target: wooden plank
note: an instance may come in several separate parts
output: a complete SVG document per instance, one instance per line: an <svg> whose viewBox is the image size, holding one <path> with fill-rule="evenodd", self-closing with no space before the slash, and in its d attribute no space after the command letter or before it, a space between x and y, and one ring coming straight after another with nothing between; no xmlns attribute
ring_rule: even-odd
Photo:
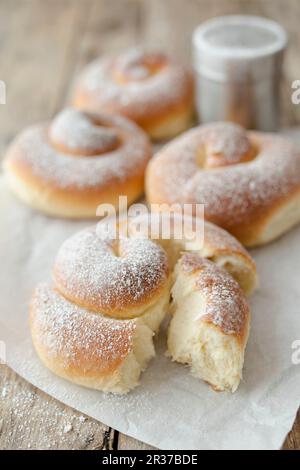
<svg viewBox="0 0 300 470"><path fill-rule="evenodd" d="M19 1L1 0L1 35L0 46L1 62L0 79L6 81L7 93L7 104L0 106L0 119L1 137L0 144L2 152L15 133L24 127L38 120L47 118L52 115L57 104L57 100L61 92L60 88L66 60L71 39L78 20L78 1L72 2L65 0L54 0L47 2L36 0Z"/></svg>
<svg viewBox="0 0 300 470"><path fill-rule="evenodd" d="M291 101L291 85L293 81L300 78L299 50L300 38L299 20L300 14L300 4L298 0L290 0L287 2L280 0L276 0L272 2L262 2L261 6L263 15L280 23L286 30L288 32L289 42L284 61L284 74L281 92L282 102L282 125L286 127L294 126L300 124L300 105L294 105Z"/></svg>
<svg viewBox="0 0 300 470"><path fill-rule="evenodd" d="M125 434L120 433L118 440L118 449L125 450L155 450L155 448L150 446L149 445L137 440L125 435Z"/></svg>
<svg viewBox="0 0 300 470"><path fill-rule="evenodd" d="M0 365L0 449L80 449L84 450L101 449L113 449L113 433L111 429L100 423L75 411L45 394L29 384L18 376L6 366Z"/></svg>
<svg viewBox="0 0 300 470"><path fill-rule="evenodd" d="M119 0L115 1L107 0L94 0L91 7L83 36L79 43L74 57L73 68L68 79L69 85L63 101L68 103L71 99L72 89L73 83L83 67L88 63L104 54L113 54L130 47L137 45L139 40L140 16L141 3L139 1L127 0Z"/></svg>
<svg viewBox="0 0 300 470"><path fill-rule="evenodd" d="M173 54L185 63L189 63L191 56L191 32L198 23L216 15L237 13L262 14L279 21L291 32L291 42L285 66L284 100L284 115L283 122L290 125L300 123L300 107L290 107L289 85L296 78L299 71L298 45L300 32L297 24L300 11L298 0L283 0L194 0L110 0L53 0L49 1L31 0L22 1L0 0L1 18L0 43L1 61L0 78L7 82L7 104L0 107L1 140L0 145L2 150L17 131L36 120L48 118L69 100L72 81L84 64L104 53L116 52L126 47L141 43L162 48ZM45 449L150 449L151 447L113 430L65 406L31 386L5 366L0 366L0 449L24 449L28 448ZM300 449L300 414L282 448L288 449Z"/></svg>
<svg viewBox="0 0 300 470"><path fill-rule="evenodd" d="M283 450L300 450L300 410L299 408L297 416L294 423L293 427L291 431L286 438L282 447Z"/></svg>
<svg viewBox="0 0 300 470"><path fill-rule="evenodd" d="M259 3L255 0L250 2L237 0L189 0L188 2L185 0L165 0L162 2L158 0L143 1L143 36L142 41L147 45L161 48L173 55L183 63L191 65L192 47L191 43L193 30L201 23L215 16L226 14L240 13L247 12L250 3L253 10Z"/></svg>

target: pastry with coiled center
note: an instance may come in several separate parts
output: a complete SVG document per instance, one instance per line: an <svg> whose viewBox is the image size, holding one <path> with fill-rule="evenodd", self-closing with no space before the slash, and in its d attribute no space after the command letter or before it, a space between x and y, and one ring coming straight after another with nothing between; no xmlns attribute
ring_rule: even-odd
<svg viewBox="0 0 300 470"><path fill-rule="evenodd" d="M139 197L143 191L145 169L152 152L147 136L133 123L122 117L83 112L73 108L65 108L52 121L32 126L23 131L14 141L9 148L4 162L5 174L12 190L24 201L31 206L49 215L74 218L96 217L97 206L101 204L110 204L117 208L120 195L127 196L129 204Z"/></svg>
<svg viewBox="0 0 300 470"><path fill-rule="evenodd" d="M229 231L246 246L253 246L266 243L278 237L300 221L300 149L288 138L274 134L247 131L235 124L222 122L199 126L183 134L160 150L148 165L146 175L146 195L149 203L164 204L190 204L193 211L197 204L203 204L205 218Z"/></svg>
<svg viewBox="0 0 300 470"><path fill-rule="evenodd" d="M97 60L87 66L80 76L75 87L74 96L74 105L79 108L94 111L105 111L116 114L121 114L134 121L140 126L154 139L165 139L170 138L190 127L193 112L194 84L191 73L171 58L160 52L147 52L142 49L133 49L123 53L116 57L105 57Z"/></svg>

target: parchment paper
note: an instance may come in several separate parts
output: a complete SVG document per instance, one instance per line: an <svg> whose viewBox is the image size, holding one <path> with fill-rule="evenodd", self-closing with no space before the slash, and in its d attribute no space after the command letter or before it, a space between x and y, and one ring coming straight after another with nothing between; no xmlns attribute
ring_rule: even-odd
<svg viewBox="0 0 300 470"><path fill-rule="evenodd" d="M38 282L50 279L50 272L56 251L64 239L92 222L75 222L48 218L30 210L13 197L0 179L0 213L1 219L0 248L1 252L0 339L6 343L6 363L28 381L64 403L128 435L162 449L278 449L292 426L300 401L300 364L292 364L293 342L300 339L300 226L277 241L253 252L257 265L260 278L260 287L250 301L252 313L251 333L246 353L243 382L235 394L213 392L207 385L189 375L188 368L172 363L164 354L166 347L164 331L160 335L157 342L157 355L141 378L141 386L126 396L120 397L89 390L69 383L55 376L40 363L31 344L27 315L29 298L34 287Z"/></svg>

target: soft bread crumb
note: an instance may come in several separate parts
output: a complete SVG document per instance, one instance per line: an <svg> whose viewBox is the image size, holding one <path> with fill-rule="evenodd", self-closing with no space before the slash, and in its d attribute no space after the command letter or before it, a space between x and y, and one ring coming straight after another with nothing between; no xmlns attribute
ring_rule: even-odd
<svg viewBox="0 0 300 470"><path fill-rule="evenodd" d="M103 381L103 385L101 386L101 390L120 394L124 394L138 385L141 372L145 370L148 364L153 357L155 357L155 351L153 341L154 332L146 325L142 321L138 320L137 323L137 327L135 332L133 349L119 368L113 377Z"/></svg>
<svg viewBox="0 0 300 470"><path fill-rule="evenodd" d="M114 385L110 384L108 391L123 394L136 387L139 383L139 379L140 375L146 368L151 359L156 356L153 342L153 338L155 334L159 329L161 323L165 316L167 308L169 305L169 291L167 290L166 292L155 305L146 310L146 312L140 318L136 320L137 326L133 341L133 349L119 368L117 372L117 380Z"/></svg>
<svg viewBox="0 0 300 470"><path fill-rule="evenodd" d="M155 333L157 333L169 307L170 299L170 287L165 290L165 292L156 303L147 309L145 311L141 317L140 317L143 322Z"/></svg>

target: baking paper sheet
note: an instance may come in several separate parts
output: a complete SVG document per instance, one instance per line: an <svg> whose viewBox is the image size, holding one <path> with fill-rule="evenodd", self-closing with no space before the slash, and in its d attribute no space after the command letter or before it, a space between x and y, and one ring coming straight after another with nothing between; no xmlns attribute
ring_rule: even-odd
<svg viewBox="0 0 300 470"><path fill-rule="evenodd" d="M28 323L28 304L33 288L38 282L48 280L55 255L62 241L67 237L90 223L58 220L45 217L19 203L0 180L0 214L1 220L0 247L1 251L0 340L5 343L7 364L28 381L64 403L128 435L162 449L279 449L292 426L300 401L300 364L293 364L292 357L300 359L300 355L292 347L300 337L300 226L277 241L253 252L257 265L260 278L260 287L251 299L252 319L251 332L246 354L243 381L235 394L214 392L205 384L190 376L187 368L173 363L164 355L166 347L165 332L160 333L157 343L157 355L141 378L141 386L126 396L119 397L85 389L58 378L46 369L39 361L32 347Z"/></svg>

